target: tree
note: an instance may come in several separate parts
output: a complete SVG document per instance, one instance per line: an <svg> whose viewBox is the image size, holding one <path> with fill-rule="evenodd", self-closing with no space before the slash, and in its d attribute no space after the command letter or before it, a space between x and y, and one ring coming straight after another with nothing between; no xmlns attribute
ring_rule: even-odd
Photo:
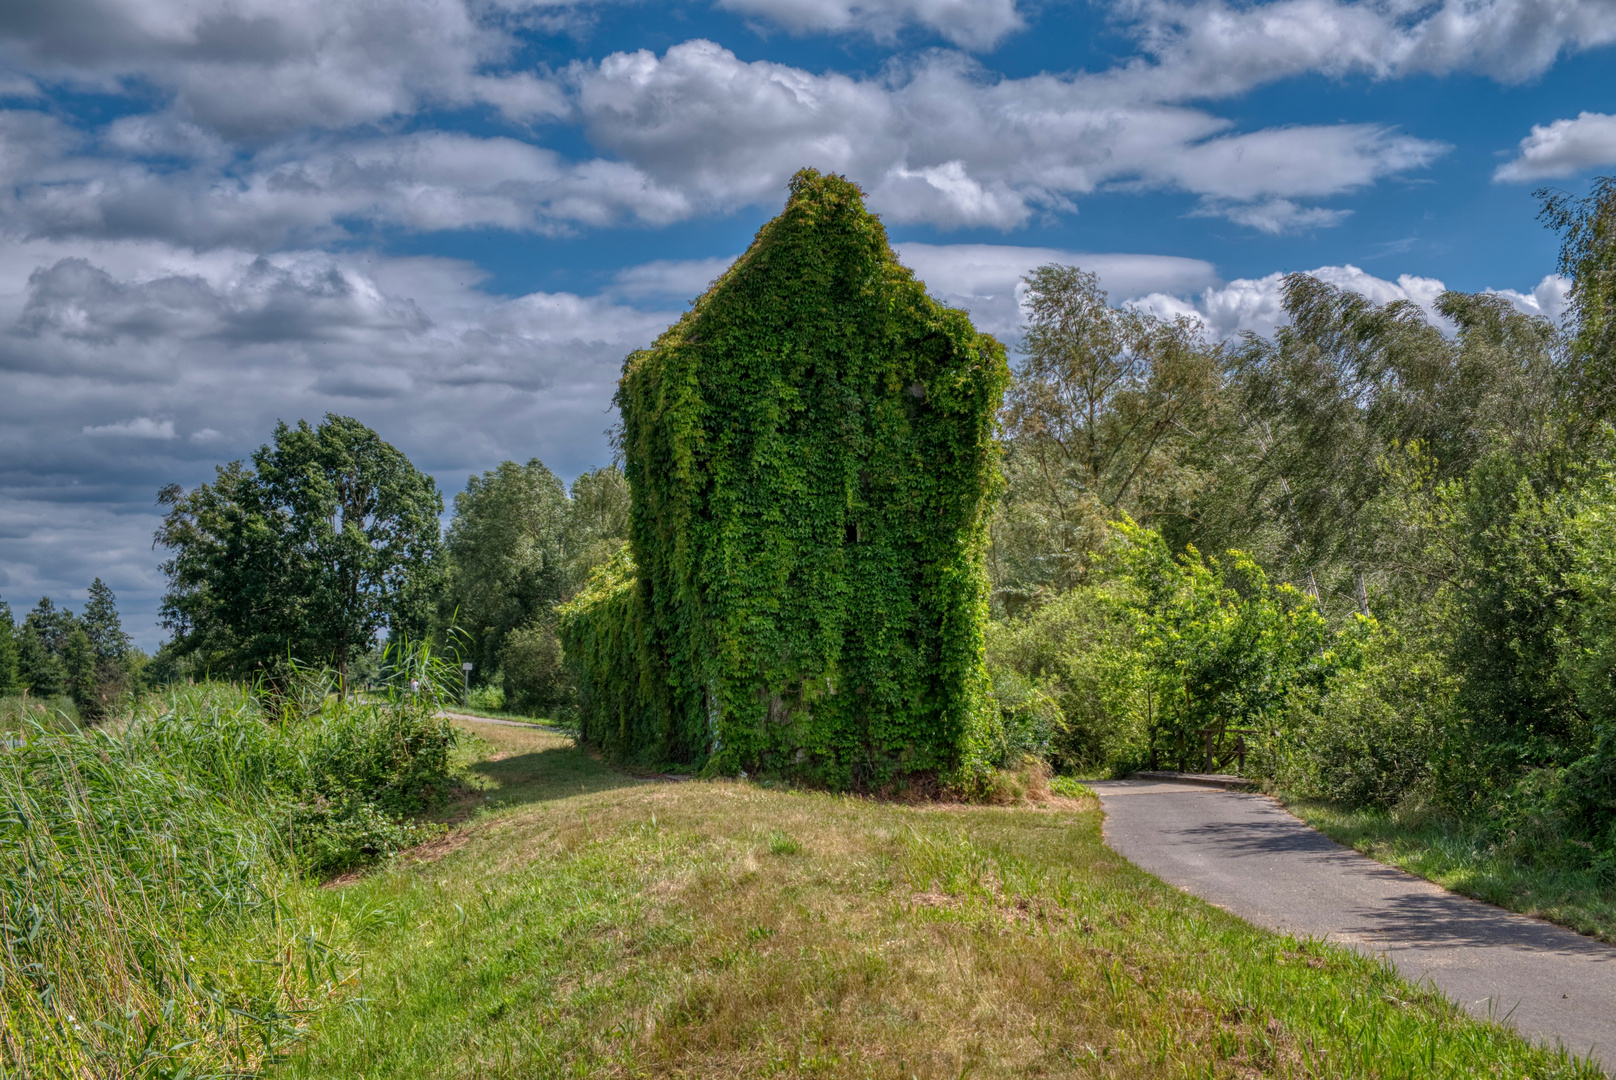
<svg viewBox="0 0 1616 1080"><path fill-rule="evenodd" d="M123 631L114 593L99 577L88 588L88 601L79 621L93 654L95 693L104 711L113 699L123 694L129 687L133 654L128 635Z"/></svg>
<svg viewBox="0 0 1616 1080"><path fill-rule="evenodd" d="M57 609L49 597L43 597L25 619L18 640L19 681L37 697L54 697L67 692L67 677L62 658L68 637L72 631L74 619L70 611Z"/></svg>
<svg viewBox="0 0 1616 1080"><path fill-rule="evenodd" d="M1134 638L1150 690L1148 745L1151 756L1177 756L1180 768L1194 760L1194 749L1207 733L1220 733L1228 727L1270 726L1296 688L1322 690L1374 625L1364 618L1332 643L1315 604L1289 585L1270 586L1262 569L1245 553L1230 550L1222 560L1203 559L1193 547L1175 558L1158 533L1123 520L1109 560L1124 584L1121 607L1135 621Z"/></svg>
<svg viewBox="0 0 1616 1080"><path fill-rule="evenodd" d="M98 676L96 650L89 636L82 625L76 625L67 637L62 650L62 665L65 675L65 690L78 707L82 718L93 721L101 719L106 713L106 705Z"/></svg>
<svg viewBox="0 0 1616 1080"><path fill-rule="evenodd" d="M1199 324L1185 318L1166 321L1136 309L1111 307L1095 275L1077 267L1049 264L1026 277L1028 316L1023 362L1017 369L1004 406L1008 487L994 530L995 595L1013 609L1039 591L1066 589L1086 576L1089 555L1104 546L1109 523L1125 512L1145 521L1182 512L1199 479L1184 453L1216 405L1222 382L1221 349L1204 341Z"/></svg>
<svg viewBox="0 0 1616 1080"><path fill-rule="evenodd" d="M1424 491L1403 494L1424 499L1435 486L1462 475L1501 445L1516 454L1536 454L1546 445L1561 379L1553 354L1554 334L1547 321L1519 313L1501 296L1444 293L1436 310L1458 329L1452 337L1431 323L1416 304L1405 300L1383 305L1303 273L1285 278L1284 300L1288 321L1271 340L1249 337L1235 353L1231 369L1233 404L1225 429L1212 433L1227 464L1218 474L1221 489L1197 501L1195 542L1210 547L1261 547L1271 566L1313 595L1326 609L1370 611L1368 580L1377 573L1418 576L1426 570L1402 541L1408 506L1388 506L1384 499L1396 460L1414 452L1423 463ZM1262 546L1250 543L1260 522L1274 535Z"/></svg>
<svg viewBox="0 0 1616 1080"><path fill-rule="evenodd" d="M507 634L524 625L550 622L552 607L567 596L569 572L566 543L569 502L564 484L536 458L523 465L508 461L481 475L469 477L466 489L455 497L455 515L445 540L450 566L443 604L451 610L455 624L469 635L478 676L485 679L494 675Z"/></svg>
<svg viewBox="0 0 1616 1080"><path fill-rule="evenodd" d="M612 465L580 474L574 481L569 494L570 499L564 530L564 546L568 567L568 596L572 595L584 586L595 568L608 562L627 540L629 534L630 494L626 478L621 468Z"/></svg>
<svg viewBox="0 0 1616 1080"><path fill-rule="evenodd" d="M21 689L22 685L19 678L16 630L9 605L0 600L0 694L12 694Z"/></svg>
<svg viewBox="0 0 1616 1080"><path fill-rule="evenodd" d="M187 492L172 484L160 493L159 502L170 507L155 540L172 554L161 566L170 581L162 615L182 651L198 653L211 668L233 674L276 669L289 654L304 660L330 660L344 678L350 657L372 648L381 629L418 636L427 628L433 594L441 573L439 519L443 504L432 479L416 469L404 455L356 420L328 414L320 426L277 424L272 441L253 453L251 469L236 461L218 469L215 481Z"/></svg>
<svg viewBox="0 0 1616 1080"><path fill-rule="evenodd" d="M1577 370L1578 390L1568 417L1578 418L1584 426L1608 418L1616 407L1616 177L1596 178L1589 196L1582 198L1544 188L1535 193L1542 201L1541 219L1563 237L1559 268L1574 281L1569 297L1574 330L1572 352Z"/></svg>

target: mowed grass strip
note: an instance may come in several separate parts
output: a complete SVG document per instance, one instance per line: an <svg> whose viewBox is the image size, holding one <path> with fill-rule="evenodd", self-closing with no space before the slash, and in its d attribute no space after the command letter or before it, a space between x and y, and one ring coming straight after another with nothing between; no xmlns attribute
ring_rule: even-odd
<svg viewBox="0 0 1616 1080"><path fill-rule="evenodd" d="M1103 848L1094 801L1060 801L1043 808L911 807L737 782L636 782L611 771L551 733L478 725L491 750L480 765L486 803L454 842L319 895L327 919L353 936L363 958L356 998L319 1018L285 1072L310 1077L786 1076L951 1078L1014 1076L1594 1077L1598 1072L1461 1014L1436 995L1412 988L1379 964L1341 950L1264 933L1159 883Z"/></svg>
<svg viewBox="0 0 1616 1080"><path fill-rule="evenodd" d="M1450 890L1512 910L1548 920L1616 945L1616 893L1607 868L1529 865L1500 850L1487 832L1431 810L1416 807L1388 810L1346 808L1317 801L1285 799L1286 808L1339 843L1437 883Z"/></svg>

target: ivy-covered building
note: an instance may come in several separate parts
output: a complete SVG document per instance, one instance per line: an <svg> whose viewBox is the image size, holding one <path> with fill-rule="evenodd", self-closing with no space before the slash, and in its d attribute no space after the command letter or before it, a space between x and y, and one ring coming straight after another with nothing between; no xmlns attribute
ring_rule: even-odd
<svg viewBox="0 0 1616 1080"><path fill-rule="evenodd" d="M713 772L759 771L797 775L836 787L880 788L920 776L945 775L971 760L973 734L990 710L983 654L987 591L983 560L991 501L998 481L995 417L1009 376L1002 346L974 329L966 313L938 304L896 258L856 184L806 169L794 177L785 211L761 228L749 250L650 348L628 356L616 398L632 506L631 549L562 612L563 640L580 680L583 738L625 760L686 763Z"/></svg>

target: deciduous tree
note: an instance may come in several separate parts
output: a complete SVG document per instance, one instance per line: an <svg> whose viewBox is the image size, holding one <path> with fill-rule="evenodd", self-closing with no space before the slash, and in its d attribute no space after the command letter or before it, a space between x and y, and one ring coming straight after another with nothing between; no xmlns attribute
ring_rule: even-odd
<svg viewBox="0 0 1616 1080"><path fill-rule="evenodd" d="M357 420L329 414L319 426L278 424L272 442L255 451L250 468L237 461L219 469L215 481L187 492L170 485L158 498L169 510L155 540L172 554L161 566L170 580L162 615L183 650L200 653L214 670L232 673L274 668L289 655L305 660L329 661L345 676L349 658L372 648L380 630L416 634L424 632L441 569L439 524L442 500L431 478L417 470L403 454Z"/></svg>

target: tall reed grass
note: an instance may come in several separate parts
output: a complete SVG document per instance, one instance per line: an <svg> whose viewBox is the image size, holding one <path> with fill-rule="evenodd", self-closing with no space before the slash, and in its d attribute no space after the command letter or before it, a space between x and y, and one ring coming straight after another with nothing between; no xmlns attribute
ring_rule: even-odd
<svg viewBox="0 0 1616 1080"><path fill-rule="evenodd" d="M344 701L310 689L325 676L307 670L301 696L216 684L177 688L140 702L128 723L116 729L60 730L34 722L21 745L0 750L0 1077L194 1078L251 1075L295 1040L311 1011L340 996L353 962L332 941L298 919L309 878L383 855L422 835L409 816L432 805L448 791L453 729L435 716L440 681L429 656L400 657L399 673L428 675L424 693L393 687L377 702Z"/></svg>

